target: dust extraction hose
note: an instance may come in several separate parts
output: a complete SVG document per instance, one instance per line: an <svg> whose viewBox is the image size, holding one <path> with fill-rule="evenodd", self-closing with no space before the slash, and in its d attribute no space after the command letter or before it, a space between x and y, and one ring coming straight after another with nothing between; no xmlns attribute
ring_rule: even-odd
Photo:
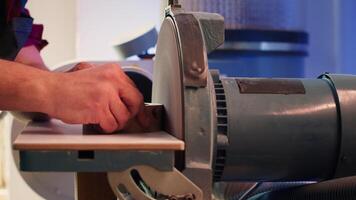
<svg viewBox="0 0 356 200"><path fill-rule="evenodd" d="M281 190L277 191L268 192L263 194L257 195L249 199L250 200L310 200L326 200L324 199L333 200L354 200L356 197L356 176L349 177L336 179L335 179L322 182L294 188Z"/></svg>

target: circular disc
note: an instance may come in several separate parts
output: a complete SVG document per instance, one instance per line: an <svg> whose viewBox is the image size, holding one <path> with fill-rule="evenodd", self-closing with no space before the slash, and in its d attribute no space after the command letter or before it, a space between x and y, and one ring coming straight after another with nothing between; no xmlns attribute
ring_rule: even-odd
<svg viewBox="0 0 356 200"><path fill-rule="evenodd" d="M177 35L177 31L173 21L171 18L166 18L163 23L159 34L153 72L153 81L152 102L163 104L165 109L165 118L164 127L166 131L180 139L183 139L183 108L182 73L179 43Z"/></svg>

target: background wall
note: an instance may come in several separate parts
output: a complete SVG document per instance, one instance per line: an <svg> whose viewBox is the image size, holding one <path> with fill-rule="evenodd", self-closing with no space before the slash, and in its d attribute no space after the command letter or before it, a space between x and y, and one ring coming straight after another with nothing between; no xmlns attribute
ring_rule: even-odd
<svg viewBox="0 0 356 200"><path fill-rule="evenodd" d="M356 21L355 23L356 17L356 0L343 0L341 1L333 0L340 3L339 13L339 26L335 28L340 32L338 33L340 41L339 43L340 45L338 49L341 72L345 73L349 73L356 74Z"/></svg>
<svg viewBox="0 0 356 200"><path fill-rule="evenodd" d="M356 0L303 0L307 2L306 14L307 16L307 30L310 36L309 55L306 60L306 77L315 77L324 72L347 73L356 74L356 25L355 21L356 15Z"/></svg>
<svg viewBox="0 0 356 200"><path fill-rule="evenodd" d="M98 0L77 0L77 7L77 57L82 59L97 60L113 60L117 59L116 53L112 48L113 45L128 41L144 33L159 24L161 20L160 1L158 0L137 0L123 1L111 0L101 1L98 4Z"/></svg>
<svg viewBox="0 0 356 200"><path fill-rule="evenodd" d="M44 38L48 40L51 43L43 49L41 53L46 63L49 67L53 68L53 66L64 61L69 60L75 59L77 56L76 50L77 22L76 12L77 8L77 2L73 0L29 0L27 6L33 18L35 23L40 23L45 25L44 34Z"/></svg>
<svg viewBox="0 0 356 200"><path fill-rule="evenodd" d="M158 0L128 0L124 1L112 0L107 0L103 1L97 0L30 0L27 5L36 23L41 23L45 25L44 37L51 43L41 52L47 65L52 68L70 60L113 60L117 59L115 52L112 47L115 44L122 43L142 34L155 26L159 26L163 16L163 12L161 8L164 1Z"/></svg>
<svg viewBox="0 0 356 200"><path fill-rule="evenodd" d="M62 0L58 1L38 0L30 0L27 7L29 8L36 22L45 24L45 38L49 40L50 44L43 50L42 54L47 64L51 67L57 66L64 62L71 60L116 60L115 52L112 48L113 44L124 42L140 34L144 31L155 25L158 27L162 18L162 6L166 0L125 0L127 1L109 0L102 1L96 0ZM310 35L309 56L306 60L306 77L314 77L323 72L356 73L356 59L354 55L356 51L356 23L352 20L356 18L356 1L352 0L300 0L306 2L305 15L307 19L306 27Z"/></svg>

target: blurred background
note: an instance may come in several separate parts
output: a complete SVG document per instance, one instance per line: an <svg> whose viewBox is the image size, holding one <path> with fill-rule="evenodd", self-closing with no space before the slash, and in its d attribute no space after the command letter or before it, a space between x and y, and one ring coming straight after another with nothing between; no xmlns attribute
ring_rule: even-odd
<svg viewBox="0 0 356 200"><path fill-rule="evenodd" d="M112 46L129 40L147 31L154 25L158 30L163 16L163 11L166 1L154 0L129 0L125 1L109 0L102 1L94 0L64 0L58 1L30 0L27 5L37 24L42 22L45 26L44 37L51 43L43 50L42 54L48 66L53 68L69 60L116 60L117 56ZM356 1L352 0L297 0L283 0L284 8L291 10L295 14L299 24L299 29L303 29L309 36L309 42L307 46L308 56L305 57L305 76L314 77L324 72L351 73L356 73L356 24L354 20L356 16ZM251 0L257 6L267 4L262 1ZM224 4L224 0L214 1L218 4ZM270 11L281 12L277 9ZM289 17L284 13L283 17ZM272 5L270 0L268 4Z"/></svg>
<svg viewBox="0 0 356 200"><path fill-rule="evenodd" d="M325 72L356 74L356 0L203 0L184 0L184 6L187 10L218 12L226 17L226 27L230 32L223 47L210 55L210 66L221 70L222 74L238 76L251 76L316 77ZM141 35L154 27L159 30L164 8L167 4L166 0L67 0L29 0L27 6L36 23L44 24L44 38L48 40L50 44L41 52L45 62L52 70L69 63L80 61L116 61L121 60L113 46L127 42ZM8 134L0 135L0 161L0 189L0 200L7 199L56 199L74 199L74 175L70 173L41 175L32 173L20 173L17 169L17 157L16 152L12 152L11 145L15 133L10 134L14 129L10 118L0 123L0 128L7 130Z"/></svg>
<svg viewBox="0 0 356 200"><path fill-rule="evenodd" d="M34 0L28 0L27 7L30 11L35 23L40 23L45 25L44 38L51 42L42 53L47 65L52 68L70 60L118 60L117 55L113 48L113 45L125 42L142 34L153 27L159 28L159 24L163 18L163 7L168 2L159 0L125 0L127 1L109 0L102 1L96 0L62 0L58 1Z"/></svg>

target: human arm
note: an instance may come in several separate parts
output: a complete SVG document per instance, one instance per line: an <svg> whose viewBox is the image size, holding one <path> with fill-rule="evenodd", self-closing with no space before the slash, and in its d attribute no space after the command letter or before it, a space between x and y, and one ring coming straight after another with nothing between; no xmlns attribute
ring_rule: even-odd
<svg viewBox="0 0 356 200"><path fill-rule="evenodd" d="M93 124L99 124L107 132L111 132L115 130L124 128L128 120L136 116L143 125L147 125L147 120L143 111L143 98L132 82L118 66L114 64L107 64L103 66L94 67L69 73L57 73L36 69L19 63L0 60L0 110L8 110L30 112L42 112L68 123Z"/></svg>

